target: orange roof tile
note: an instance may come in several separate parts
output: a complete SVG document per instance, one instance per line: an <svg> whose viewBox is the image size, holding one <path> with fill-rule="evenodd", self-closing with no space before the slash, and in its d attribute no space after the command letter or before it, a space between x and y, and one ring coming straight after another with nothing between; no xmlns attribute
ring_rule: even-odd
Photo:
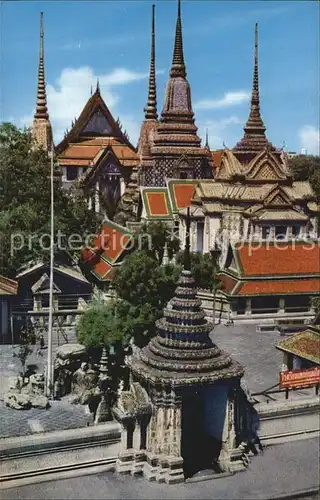
<svg viewBox="0 0 320 500"><path fill-rule="evenodd" d="M263 243L259 242L258 244L236 244L237 257L243 272L243 276L254 276L263 275L267 276L278 275L287 275L316 274L320 273L320 244L316 242L305 243L303 242L278 242L274 244L267 242Z"/></svg>
<svg viewBox="0 0 320 500"><path fill-rule="evenodd" d="M104 279L108 273L109 273L112 268L112 267L110 264L103 260L100 260L94 267L92 271L95 274L101 279Z"/></svg>
<svg viewBox="0 0 320 500"><path fill-rule="evenodd" d="M112 263L116 261L123 251L124 251L132 237L131 235L118 227L114 224L110 222L103 224L101 233L94 238L93 245L94 248L104 249L103 258Z"/></svg>
<svg viewBox="0 0 320 500"><path fill-rule="evenodd" d="M222 290L228 293L231 293L235 286L238 282L238 280L229 276L225 274L222 274L218 276L219 279L222 284Z"/></svg>
<svg viewBox="0 0 320 500"><path fill-rule="evenodd" d="M212 160L214 165L214 169L216 169L220 167L221 163L222 155L224 150L219 150L215 151L211 151Z"/></svg>
<svg viewBox="0 0 320 500"><path fill-rule="evenodd" d="M91 162L91 160L89 159L67 159L61 158L58 160L60 166L89 166Z"/></svg>
<svg viewBox="0 0 320 500"><path fill-rule="evenodd" d="M146 197L149 209L150 215L155 216L166 216L170 215L169 207L168 206L166 192L146 192Z"/></svg>
<svg viewBox="0 0 320 500"><path fill-rule="evenodd" d="M253 280L249 282L243 283L236 295L245 295L276 294L284 294L307 293L319 293L320 289L320 284L319 279L315 278L311 279L279 280Z"/></svg>
<svg viewBox="0 0 320 500"><path fill-rule="evenodd" d="M174 184L173 187L173 191L178 211L179 210L186 207L189 207L191 203L191 200L194 194L195 188L195 184Z"/></svg>
<svg viewBox="0 0 320 500"><path fill-rule="evenodd" d="M99 151L100 151L101 147L100 145L90 146L86 146L79 144L71 144L64 152L62 156L62 158L66 158L93 159Z"/></svg>

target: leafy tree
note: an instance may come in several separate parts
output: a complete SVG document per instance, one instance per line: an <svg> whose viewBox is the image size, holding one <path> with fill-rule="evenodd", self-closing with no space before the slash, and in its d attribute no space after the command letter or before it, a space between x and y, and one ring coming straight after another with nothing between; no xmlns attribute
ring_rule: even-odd
<svg viewBox="0 0 320 500"><path fill-rule="evenodd" d="M304 155L299 155L289 159L289 165L292 171L295 180L303 181L305 180L309 180L317 198L320 198L320 156Z"/></svg>
<svg viewBox="0 0 320 500"><path fill-rule="evenodd" d="M110 347L110 346L120 342L126 344L130 338L125 327L125 315L120 301L112 301L108 303L98 302L93 302L91 306L82 314L77 325L77 334L79 341L88 347Z"/></svg>
<svg viewBox="0 0 320 500"><path fill-rule="evenodd" d="M2 123L0 127L0 175L1 179L0 198L0 242L2 257L1 267L2 273L10 277L15 276L19 268L30 261L49 257L50 231L50 161L45 151L36 147L28 129L20 130L10 123ZM70 247L75 246L75 242L68 239L71 234L77 234L79 239L84 238L86 233L95 232L99 222L94 212L89 210L84 202L83 193L79 186L73 186L70 197L62 188L60 170L55 165L54 187L55 231L65 235L60 242L65 249L77 253Z"/></svg>
<svg viewBox="0 0 320 500"><path fill-rule="evenodd" d="M215 261L209 253L201 254L200 252L190 253L190 258L191 270L194 276L196 284L198 288L206 289L212 291L219 287L219 282L216 277L218 269L217 263ZM180 252L177 256L177 262L183 264L184 256L183 252Z"/></svg>
<svg viewBox="0 0 320 500"><path fill-rule="evenodd" d="M158 309L162 309L164 306L173 295L180 269L173 265L167 265L161 266L158 261L149 256L145 251L135 251L126 258L117 272L113 283L116 291L119 297L124 300L135 306L139 306L147 303Z"/></svg>
<svg viewBox="0 0 320 500"><path fill-rule="evenodd" d="M145 251L147 255L161 264L164 256L165 246L167 246L168 256L171 260L180 248L180 242L178 237L167 224L161 221L151 221L153 222L144 223L135 235L135 246L140 250Z"/></svg>

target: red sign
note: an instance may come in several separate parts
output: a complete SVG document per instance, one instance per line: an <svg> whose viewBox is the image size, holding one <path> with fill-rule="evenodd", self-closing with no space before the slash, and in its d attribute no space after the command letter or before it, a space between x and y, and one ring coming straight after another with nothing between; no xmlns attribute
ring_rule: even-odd
<svg viewBox="0 0 320 500"><path fill-rule="evenodd" d="M280 387L285 388L293 388L310 386L315 385L320 383L320 368L311 368L311 369L288 371L280 372Z"/></svg>

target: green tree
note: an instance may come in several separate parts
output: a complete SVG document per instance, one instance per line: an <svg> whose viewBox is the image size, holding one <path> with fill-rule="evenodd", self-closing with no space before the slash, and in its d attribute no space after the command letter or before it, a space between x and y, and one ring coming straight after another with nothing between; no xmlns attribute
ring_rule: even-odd
<svg viewBox="0 0 320 500"><path fill-rule="evenodd" d="M206 289L212 291L219 288L219 282L216 277L218 270L218 266L215 260L209 253L203 254L199 252L192 252L190 255L190 260L191 270L195 279L196 284L197 288ZM183 264L184 258L184 253L180 251L177 257L177 261L179 264Z"/></svg>
<svg viewBox="0 0 320 500"><path fill-rule="evenodd" d="M14 277L21 266L32 260L40 258L47 258L49 254L50 214L50 161L45 151L35 147L29 129L20 130L10 123L2 123L0 127L0 242L2 258L1 267L1 272L9 277ZM55 165L54 185L55 232L66 235L60 242L64 249L76 255L75 242L68 239L71 234L79 234L77 245L79 240L84 240L86 234L96 231L99 224L96 214L88 209L79 186L73 186L70 197L62 188L60 170Z"/></svg>
<svg viewBox="0 0 320 500"><path fill-rule="evenodd" d="M147 255L161 264L164 256L165 246L167 247L168 255L170 260L178 251L180 247L180 242L178 237L167 224L161 221L152 221L141 225L140 229L135 233L135 245L139 250L143 250Z"/></svg>
<svg viewBox="0 0 320 500"><path fill-rule="evenodd" d="M291 169L295 180L302 181L309 180L312 187L318 199L320 199L320 156L304 155L299 155L289 159L289 166Z"/></svg>

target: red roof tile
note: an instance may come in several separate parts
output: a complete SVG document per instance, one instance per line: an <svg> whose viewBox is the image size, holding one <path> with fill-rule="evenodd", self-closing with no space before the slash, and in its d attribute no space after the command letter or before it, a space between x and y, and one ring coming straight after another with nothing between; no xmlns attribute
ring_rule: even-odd
<svg viewBox="0 0 320 500"><path fill-rule="evenodd" d="M279 294L314 293L320 293L320 283L318 278L314 278L312 279L272 280L252 280L252 281L243 283L236 295L240 295Z"/></svg>
<svg viewBox="0 0 320 500"><path fill-rule="evenodd" d="M289 275L312 274L320 273L320 244L315 242L310 243L298 242L286 242L273 244L267 242L263 243L259 242L258 244L241 244L236 245L237 255L243 272L243 276L254 276L263 275L267 276L278 275Z"/></svg>
<svg viewBox="0 0 320 500"><path fill-rule="evenodd" d="M178 184L173 183L173 189L175 200L177 207L178 210L183 209L181 208L189 207L195 190L195 184Z"/></svg>
<svg viewBox="0 0 320 500"><path fill-rule="evenodd" d="M95 274L101 279L104 279L108 273L109 273L112 268L112 267L110 264L103 260L100 260L94 267L92 271Z"/></svg>
<svg viewBox="0 0 320 500"><path fill-rule="evenodd" d="M125 249L131 239L131 235L124 230L120 230L117 226L111 223L104 223L102 227L101 233L94 238L93 245L94 248L104 249L103 256L106 260L112 263L116 261L121 254Z"/></svg>
<svg viewBox="0 0 320 500"><path fill-rule="evenodd" d="M146 197L149 208L150 215L157 216L168 216L170 213L168 205L167 200L166 192L146 192Z"/></svg>
<svg viewBox="0 0 320 500"><path fill-rule="evenodd" d="M228 293L231 293L235 286L238 281L237 279L233 278L230 276L225 274L221 274L220 276L219 274L219 279L222 284L222 290Z"/></svg>

